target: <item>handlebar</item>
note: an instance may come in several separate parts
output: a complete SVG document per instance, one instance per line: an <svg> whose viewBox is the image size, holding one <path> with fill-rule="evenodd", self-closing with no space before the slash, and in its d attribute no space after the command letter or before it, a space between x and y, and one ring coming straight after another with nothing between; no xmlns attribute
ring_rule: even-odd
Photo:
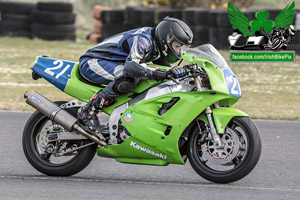
<svg viewBox="0 0 300 200"><path fill-rule="evenodd" d="M195 78L199 76L204 76L208 75L201 69L201 67L196 64L192 64L194 63L187 65L183 66L184 70L186 71L186 75L185 76L180 78L179 81L181 81L187 78ZM178 84L180 84L172 74L169 74L167 77L167 79L171 80Z"/></svg>

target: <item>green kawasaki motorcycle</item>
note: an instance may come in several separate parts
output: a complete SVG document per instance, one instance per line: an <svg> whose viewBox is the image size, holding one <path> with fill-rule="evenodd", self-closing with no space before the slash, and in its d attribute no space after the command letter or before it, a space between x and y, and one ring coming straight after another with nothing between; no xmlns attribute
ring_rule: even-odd
<svg viewBox="0 0 300 200"><path fill-rule="evenodd" d="M88 134L77 119L77 111L102 87L88 82L81 77L78 68L78 63L39 56L31 66L33 79L44 78L57 88L77 99L69 102L61 101L54 103L35 91L25 93L26 102L37 109L28 120L23 133L23 149L28 160L35 169L47 175L54 176L68 176L78 173L88 165L93 158L96 152L98 156L113 158L120 162L127 163L156 165L185 164L188 159L195 171L202 177L210 181L218 183L227 183L236 181L244 177L253 170L259 160L262 148L261 141L257 128L247 114L231 107L235 103L241 98L241 92L238 80L218 51L211 45L207 44L194 48L186 49L182 54L183 59L190 64L184 66L189 73L185 77L178 79L171 78L163 82L148 80L141 81L134 91L117 98L115 104L104 109L98 116L102 129L95 135ZM161 66L150 65L156 67L165 68Z"/></svg>

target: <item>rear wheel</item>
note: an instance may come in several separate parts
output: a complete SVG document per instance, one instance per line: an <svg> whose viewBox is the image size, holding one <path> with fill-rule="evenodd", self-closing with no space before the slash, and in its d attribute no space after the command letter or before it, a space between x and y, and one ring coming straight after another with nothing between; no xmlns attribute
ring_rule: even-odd
<svg viewBox="0 0 300 200"><path fill-rule="evenodd" d="M256 127L250 118L246 117L234 117L227 126L224 134L220 135L222 143L224 144L224 148L217 148L211 138L205 132L205 130L199 130L197 126L190 134L188 144L188 157L191 164L195 171L202 177L210 181L218 183L227 183L236 181L243 178L253 170L259 160L262 148L260 136Z"/></svg>
<svg viewBox="0 0 300 200"><path fill-rule="evenodd" d="M23 143L23 150L27 159L33 167L42 173L52 176L69 176L77 173L84 169L91 161L94 157L97 145L94 144L78 150L69 153L65 153L73 149L87 144L91 144L91 141L87 140L59 141L55 140L55 133L60 131L64 131L62 127L54 123L48 118L38 111L35 111L31 116L27 122L23 132L22 145ZM70 108L65 110L69 111L68 112L75 116L77 112L77 108ZM63 104L65 102L55 102L59 105Z"/></svg>

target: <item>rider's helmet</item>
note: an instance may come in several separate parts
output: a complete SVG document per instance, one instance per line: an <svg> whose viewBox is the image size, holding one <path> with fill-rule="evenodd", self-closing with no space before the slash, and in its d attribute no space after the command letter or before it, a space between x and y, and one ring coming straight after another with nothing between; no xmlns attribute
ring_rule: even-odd
<svg viewBox="0 0 300 200"><path fill-rule="evenodd" d="M155 34L154 34L156 42L161 53L165 56L169 63L173 63L181 59L181 47L183 46L188 47L191 45L193 38L193 34L191 30L187 24L180 20L173 18L169 17L165 17L156 27L155 30Z"/></svg>

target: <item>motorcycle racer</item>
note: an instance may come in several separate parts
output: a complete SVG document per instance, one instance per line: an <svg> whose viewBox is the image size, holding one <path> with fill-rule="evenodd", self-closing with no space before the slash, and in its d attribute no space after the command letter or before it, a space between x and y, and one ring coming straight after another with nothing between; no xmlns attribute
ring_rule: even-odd
<svg viewBox="0 0 300 200"><path fill-rule="evenodd" d="M107 84L105 88L97 92L88 103L79 110L78 116L90 133L92 133L101 127L96 116L102 108L113 104L115 98L131 91L135 88L141 79L148 79L160 81L164 80L169 74L175 78L179 78L186 75L186 71L178 66L171 67L169 70L165 70L148 67L145 63L150 62L161 65L169 66L177 61L181 58L181 46L190 46L193 38L193 34L190 28L182 21L174 18L166 17L155 27L145 27L127 31L113 36L105 40L99 44L93 47L80 57L79 66L80 73L83 77L91 82L98 84Z"/></svg>
<svg viewBox="0 0 300 200"><path fill-rule="evenodd" d="M278 28L273 30L269 38L268 37L268 42L265 47L268 48L270 48L274 50L281 49L287 49L287 44L291 44L292 42L296 31L294 26L292 25L290 25L288 29L284 28Z"/></svg>

